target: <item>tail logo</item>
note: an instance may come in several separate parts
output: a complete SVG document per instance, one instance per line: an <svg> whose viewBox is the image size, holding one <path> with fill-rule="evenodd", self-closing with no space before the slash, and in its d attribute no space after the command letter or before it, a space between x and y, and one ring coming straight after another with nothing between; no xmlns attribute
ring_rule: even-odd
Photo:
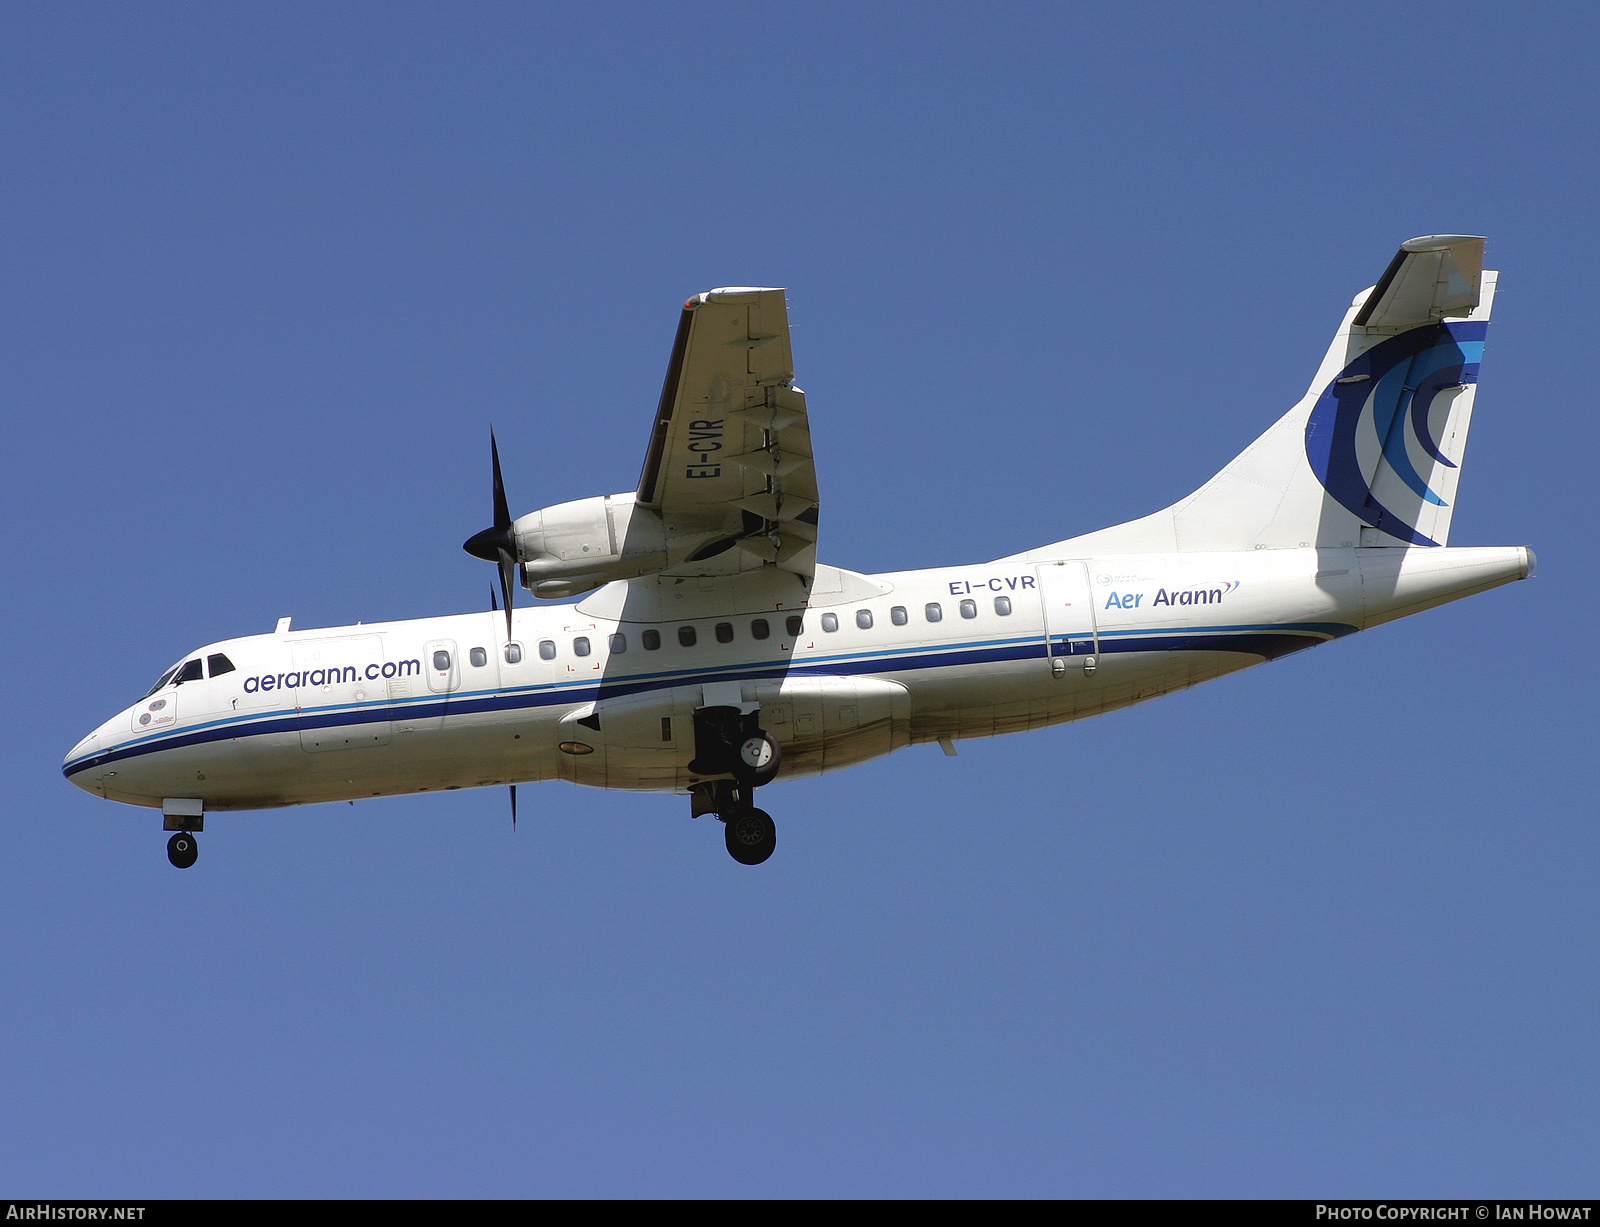
<svg viewBox="0 0 1600 1227"><path fill-rule="evenodd" d="M1429 425L1429 411L1441 390L1477 382L1487 322L1468 321L1420 327L1383 341L1347 365L1328 385L1312 410L1306 426L1305 445L1309 464L1324 488L1340 504L1365 523L1410 544L1432 546L1438 544L1376 499L1372 487L1373 475L1365 474L1358 453L1358 438L1369 429L1380 442L1382 461L1423 503L1445 507L1445 501L1428 486L1411 459L1411 446L1438 464L1456 467L1441 451Z"/></svg>

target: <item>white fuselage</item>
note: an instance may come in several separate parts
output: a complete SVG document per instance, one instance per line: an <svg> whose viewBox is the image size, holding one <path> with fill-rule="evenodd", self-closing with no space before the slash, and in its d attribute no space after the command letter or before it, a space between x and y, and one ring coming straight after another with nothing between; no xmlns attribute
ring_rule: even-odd
<svg viewBox="0 0 1600 1227"><path fill-rule="evenodd" d="M782 779L834 770L916 742L988 736L1062 723L1141 701L1528 575L1532 554L1523 548L1270 549L1251 553L1142 554L996 563L867 576L821 567L812 590L752 588L740 597L652 579L614 583L577 603L517 610L509 641L503 612L231 638L190 654L194 660L223 655L233 670L161 688L102 725L69 753L63 771L79 786L110 799L152 807L174 798L197 799L207 811L249 809L560 778L603 787L682 792L701 777L690 773L695 709L731 701L752 710L783 747Z"/></svg>

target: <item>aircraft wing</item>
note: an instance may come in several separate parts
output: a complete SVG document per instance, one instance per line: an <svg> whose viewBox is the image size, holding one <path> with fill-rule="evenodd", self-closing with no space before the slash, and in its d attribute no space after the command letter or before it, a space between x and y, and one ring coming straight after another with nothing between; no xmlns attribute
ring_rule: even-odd
<svg viewBox="0 0 1600 1227"><path fill-rule="evenodd" d="M804 393L793 385L793 368L785 293L782 289L737 287L712 290L687 300L682 312L638 490L638 504L659 512L672 534L703 529L721 532L672 571L676 574L728 574L771 565L808 577L814 572L818 497Z"/></svg>

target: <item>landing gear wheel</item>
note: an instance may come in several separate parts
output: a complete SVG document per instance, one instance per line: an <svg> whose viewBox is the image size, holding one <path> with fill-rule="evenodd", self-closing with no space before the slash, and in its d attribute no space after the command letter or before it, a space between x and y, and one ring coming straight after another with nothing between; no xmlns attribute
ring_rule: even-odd
<svg viewBox="0 0 1600 1227"><path fill-rule="evenodd" d="M772 855L776 841L775 824L767 813L759 809L751 808L734 812L725 818L725 842L729 854L741 864L754 865L762 863Z"/></svg>
<svg viewBox="0 0 1600 1227"><path fill-rule="evenodd" d="M766 730L758 730L740 742L732 774L747 787L759 787L771 782L776 775L781 764L781 749L779 744Z"/></svg>
<svg viewBox="0 0 1600 1227"><path fill-rule="evenodd" d="M192 832L178 832L168 841L167 852L170 863L180 869L187 869L195 864L198 854L197 840Z"/></svg>

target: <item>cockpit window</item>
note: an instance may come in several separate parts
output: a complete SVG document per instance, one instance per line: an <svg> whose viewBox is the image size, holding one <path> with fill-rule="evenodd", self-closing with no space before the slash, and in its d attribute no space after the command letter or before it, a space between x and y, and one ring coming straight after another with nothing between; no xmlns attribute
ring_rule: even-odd
<svg viewBox="0 0 1600 1227"><path fill-rule="evenodd" d="M213 678L232 671L236 668L226 655L218 653L209 655L207 659L208 675Z"/></svg>
<svg viewBox="0 0 1600 1227"><path fill-rule="evenodd" d="M198 657L183 664L174 680L176 684L200 680L204 677L201 661Z"/></svg>
<svg viewBox="0 0 1600 1227"><path fill-rule="evenodd" d="M147 698L154 694L168 684L181 666L176 665L163 673L159 679L150 689L144 697Z"/></svg>

